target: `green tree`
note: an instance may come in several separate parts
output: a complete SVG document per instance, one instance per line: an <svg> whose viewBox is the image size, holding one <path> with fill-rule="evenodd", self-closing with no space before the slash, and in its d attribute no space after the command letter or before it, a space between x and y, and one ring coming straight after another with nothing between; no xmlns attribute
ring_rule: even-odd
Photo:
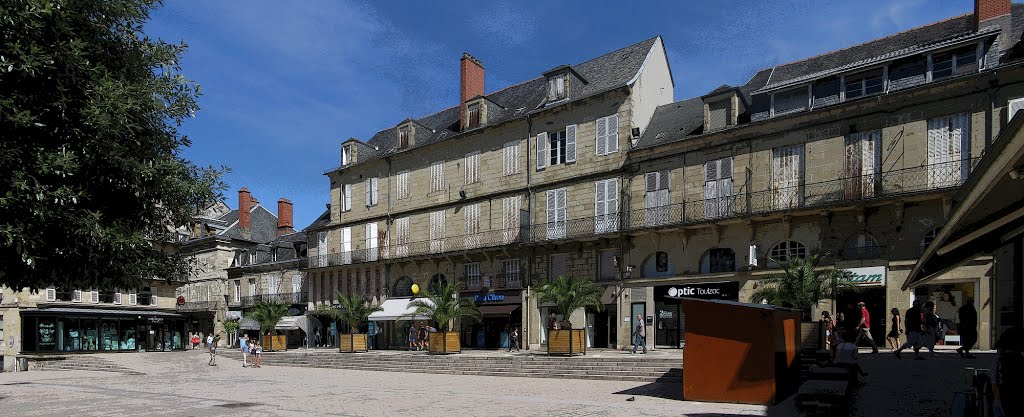
<svg viewBox="0 0 1024 417"><path fill-rule="evenodd" d="M591 307L600 311L604 306L601 300L604 290L600 285L590 280L578 278L568 278L560 275L558 278L541 286L537 290L540 302L554 304L557 312L563 315L562 329L572 329L570 318L571 314L581 308Z"/></svg>
<svg viewBox="0 0 1024 417"><path fill-rule="evenodd" d="M196 113L200 87L184 76L179 65L187 45L148 38L142 28L159 2L143 0L6 0L0 10L0 128L0 283L13 288L39 288L52 285L76 288L136 288L149 278L182 279L191 269L187 260L173 255L174 227L186 224L194 214L219 199L224 188L220 178L225 168L197 167L180 154L191 142L178 131L183 121Z"/></svg>
<svg viewBox="0 0 1024 417"><path fill-rule="evenodd" d="M832 267L818 267L823 255L815 254L805 258L791 256L785 261L770 259L782 266L783 272L760 281L759 286L750 298L756 302L766 300L768 304L801 310L805 318L810 318L810 312L813 307L823 300L836 298L842 291L857 291L858 287L850 281L850 272Z"/></svg>
<svg viewBox="0 0 1024 417"><path fill-rule="evenodd" d="M239 320L227 320L223 322L224 331L228 335L229 341L229 347L234 345L235 338L240 327Z"/></svg>
<svg viewBox="0 0 1024 417"><path fill-rule="evenodd" d="M286 315L290 306L287 304L274 301L257 302L252 308L250 316L260 324L261 334L267 335L276 328L277 323Z"/></svg>
<svg viewBox="0 0 1024 417"><path fill-rule="evenodd" d="M348 324L350 334L357 334L360 324L367 321L368 317L374 312L383 310L380 306L370 303L369 299L362 295L346 295L339 291L336 294L339 301L339 309L330 309L337 312L335 319L340 320Z"/></svg>
<svg viewBox="0 0 1024 417"><path fill-rule="evenodd" d="M426 316L438 323L440 332L450 332L455 321L463 317L468 317L479 320L481 316L478 306L469 298L458 298L458 283L454 281L445 281L435 285L429 286L425 299L415 299L409 303L409 307L413 308L412 316Z"/></svg>

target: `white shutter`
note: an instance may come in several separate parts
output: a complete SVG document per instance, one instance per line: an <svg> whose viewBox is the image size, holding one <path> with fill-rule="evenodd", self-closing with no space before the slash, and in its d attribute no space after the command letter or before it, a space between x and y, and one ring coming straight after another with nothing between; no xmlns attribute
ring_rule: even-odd
<svg viewBox="0 0 1024 417"><path fill-rule="evenodd" d="M120 305L122 302L122 293L120 292L116 292L114 295L114 304L116 304Z"/></svg>
<svg viewBox="0 0 1024 417"><path fill-rule="evenodd" d="M800 202L799 187L802 174L802 163L803 145L799 145L781 148L777 148L773 150L773 180L775 188L775 192L776 208L782 209L787 208L792 208L798 206Z"/></svg>
<svg viewBox="0 0 1024 417"><path fill-rule="evenodd" d="M89 294L90 299L88 300L92 303L99 303L99 296L98 291L90 291Z"/></svg>
<svg viewBox="0 0 1024 417"><path fill-rule="evenodd" d="M658 198L657 194L659 181L659 172L651 172L645 174L645 208L648 209L653 208L658 206Z"/></svg>
<svg viewBox="0 0 1024 417"><path fill-rule="evenodd" d="M596 155L603 155L607 153L607 118L598 118L595 123L595 139Z"/></svg>
<svg viewBox="0 0 1024 417"><path fill-rule="evenodd" d="M607 135L606 139L607 143L606 148L606 153L614 153L618 151L618 114L614 114L607 117L606 120Z"/></svg>
<svg viewBox="0 0 1024 417"><path fill-rule="evenodd" d="M537 160L537 171L545 168L549 157L547 153L548 136L546 132L542 132L537 134L536 138Z"/></svg>
<svg viewBox="0 0 1024 417"><path fill-rule="evenodd" d="M132 305L136 305L137 303L137 294L135 293L130 293L128 297L129 299L129 304Z"/></svg>
<svg viewBox="0 0 1024 417"><path fill-rule="evenodd" d="M570 125L566 127L565 131L566 137L566 143L565 150L566 154L565 159L566 163L574 163L576 160L576 141L577 125Z"/></svg>
<svg viewBox="0 0 1024 417"><path fill-rule="evenodd" d="M618 196L618 178L614 178L606 181L606 190L605 194L606 200L605 207L607 228L608 227L610 231L618 230L619 223Z"/></svg>
<svg viewBox="0 0 1024 417"><path fill-rule="evenodd" d="M732 213L732 190L733 180L732 176L733 172L733 157L719 159L718 184L717 188L719 203L718 216L726 216Z"/></svg>
<svg viewBox="0 0 1024 417"><path fill-rule="evenodd" d="M557 221L557 190L551 190L546 192L546 218L548 239L553 238L552 231Z"/></svg>
<svg viewBox="0 0 1024 417"><path fill-rule="evenodd" d="M365 206L370 206L371 204L371 194L372 188L371 181L370 177L365 180L364 195L365 193Z"/></svg>
<svg viewBox="0 0 1024 417"><path fill-rule="evenodd" d="M512 175L518 173L519 145L518 141L505 143L503 150L503 171L504 175Z"/></svg>
<svg viewBox="0 0 1024 417"><path fill-rule="evenodd" d="M928 156L927 161L929 168L929 187L936 187L943 186L945 166L948 161L948 119L946 118L928 120Z"/></svg>
<svg viewBox="0 0 1024 417"><path fill-rule="evenodd" d="M56 290L53 288L48 288L46 289L45 290L45 301L50 302L56 301Z"/></svg>
<svg viewBox="0 0 1024 417"><path fill-rule="evenodd" d="M955 185L962 184L967 178L969 173L970 167L969 161L970 157L970 117L969 113L962 113L954 117L954 131L951 137L951 151L955 148L956 152L951 152L951 159L955 169L959 166L959 181ZM952 180L956 181L955 172Z"/></svg>
<svg viewBox="0 0 1024 417"><path fill-rule="evenodd" d="M1024 108L1024 98L1017 98L1009 100L1008 104L1007 123L1013 119L1017 112Z"/></svg>
<svg viewBox="0 0 1024 417"><path fill-rule="evenodd" d="M352 206L352 183L343 185L344 196L343 211L351 210Z"/></svg>
<svg viewBox="0 0 1024 417"><path fill-rule="evenodd" d="M371 201L372 205L377 205L379 200L378 195L378 188L379 178L374 176L371 180Z"/></svg>
<svg viewBox="0 0 1024 417"><path fill-rule="evenodd" d="M861 161L862 195L867 198L875 196L875 186L877 182L881 164L881 152L881 130L874 130L862 133L860 142L861 152L860 161Z"/></svg>
<svg viewBox="0 0 1024 417"><path fill-rule="evenodd" d="M566 188L561 188L556 193L556 211L559 234L560 237L564 237L566 233L567 214L566 209Z"/></svg>
<svg viewBox="0 0 1024 417"><path fill-rule="evenodd" d="M156 287L151 287L151 294L150 305L153 306L157 306L158 304L158 295L157 297L158 292Z"/></svg>
<svg viewBox="0 0 1024 417"><path fill-rule="evenodd" d="M408 187L409 171L398 172L396 183L397 193L397 199L403 199L408 197Z"/></svg>
<svg viewBox="0 0 1024 417"><path fill-rule="evenodd" d="M718 181L719 177L718 172L719 164L720 160L705 161L704 178L704 196L705 218L714 218L719 216L718 207L719 207L717 199L719 195L718 188L719 184Z"/></svg>
<svg viewBox="0 0 1024 417"><path fill-rule="evenodd" d="M365 225L365 228L366 260L371 261L376 261L378 253L378 227L377 223L369 223Z"/></svg>
<svg viewBox="0 0 1024 417"><path fill-rule="evenodd" d="M601 233L605 232L605 222L607 214L607 186L605 180L595 182L595 233Z"/></svg>

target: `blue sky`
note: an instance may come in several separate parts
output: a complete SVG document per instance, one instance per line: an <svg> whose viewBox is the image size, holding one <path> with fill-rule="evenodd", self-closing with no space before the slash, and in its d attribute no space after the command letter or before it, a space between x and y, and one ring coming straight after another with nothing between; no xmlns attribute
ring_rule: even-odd
<svg viewBox="0 0 1024 417"><path fill-rule="evenodd" d="M339 143L352 136L364 140L408 117L421 117L458 104L458 60L465 51L484 61L487 93L539 76L541 72L561 64L575 64L659 34L664 38L675 82L675 100L702 95L720 84L742 84L758 69L797 60L972 11L973 1L869 0L838 2L821 0L613 2L388 1L368 3L326 0L286 1L221 1L173 0L156 12L146 29L149 34L172 42L185 41L190 47L182 62L186 75L202 85L201 111L182 128L195 143L183 155L201 165L227 165L234 171L226 177L228 206L236 207L236 189L247 187L275 212L278 197L293 200L296 228L304 228L323 212L329 199L329 180L321 174L339 164Z"/></svg>

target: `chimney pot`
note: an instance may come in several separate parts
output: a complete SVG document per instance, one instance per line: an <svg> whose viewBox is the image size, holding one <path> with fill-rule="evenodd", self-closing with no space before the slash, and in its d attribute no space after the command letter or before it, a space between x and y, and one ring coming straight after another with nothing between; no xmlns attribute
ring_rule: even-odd
<svg viewBox="0 0 1024 417"><path fill-rule="evenodd" d="M284 198L278 199L278 215L277 236L282 236L287 234L294 233L293 220L293 205L291 201Z"/></svg>
<svg viewBox="0 0 1024 417"><path fill-rule="evenodd" d="M470 99L479 96L483 96L485 91L484 77L485 73L483 65L481 61L467 53L463 53L460 63L460 129L465 130L465 122L466 102Z"/></svg>
<svg viewBox="0 0 1024 417"><path fill-rule="evenodd" d="M1012 9L1011 0L974 0L974 26L975 30L980 29L982 22L995 18L1011 14Z"/></svg>

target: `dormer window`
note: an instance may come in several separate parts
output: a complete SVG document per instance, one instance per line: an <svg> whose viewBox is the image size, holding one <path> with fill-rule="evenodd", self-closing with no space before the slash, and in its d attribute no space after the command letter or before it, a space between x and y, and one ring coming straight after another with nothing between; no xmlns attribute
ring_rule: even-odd
<svg viewBox="0 0 1024 417"><path fill-rule="evenodd" d="M707 106L708 110L708 123L707 130L710 131L722 129L733 124L733 119L734 121L731 96L729 99L725 99L709 103Z"/></svg>
<svg viewBox="0 0 1024 417"><path fill-rule="evenodd" d="M410 147L411 137L411 126L407 126L403 126L398 129L398 134L399 138L398 149L404 149Z"/></svg>
<svg viewBox="0 0 1024 417"><path fill-rule="evenodd" d="M979 68L977 55L978 49L978 45L972 45L955 50L938 53L931 55L931 79L936 80L956 75L972 72L976 72Z"/></svg>
<svg viewBox="0 0 1024 417"><path fill-rule="evenodd" d="M342 166L346 166L352 163L354 155L353 149L353 145L348 144L342 146Z"/></svg>
<svg viewBox="0 0 1024 417"><path fill-rule="evenodd" d="M843 77L844 83L845 99L851 99L874 94L880 93L884 90L883 69L879 68L874 70L859 73Z"/></svg>
<svg viewBox="0 0 1024 417"><path fill-rule="evenodd" d="M467 119L466 128L469 129L476 128L481 126L482 106L480 102L478 102L467 105Z"/></svg>
<svg viewBox="0 0 1024 417"><path fill-rule="evenodd" d="M548 78L548 102L553 102L563 100L568 97L568 72L565 72L553 75Z"/></svg>
<svg viewBox="0 0 1024 417"><path fill-rule="evenodd" d="M772 94L772 116L778 116L808 109L809 103L809 86L802 86L791 89L778 92Z"/></svg>

